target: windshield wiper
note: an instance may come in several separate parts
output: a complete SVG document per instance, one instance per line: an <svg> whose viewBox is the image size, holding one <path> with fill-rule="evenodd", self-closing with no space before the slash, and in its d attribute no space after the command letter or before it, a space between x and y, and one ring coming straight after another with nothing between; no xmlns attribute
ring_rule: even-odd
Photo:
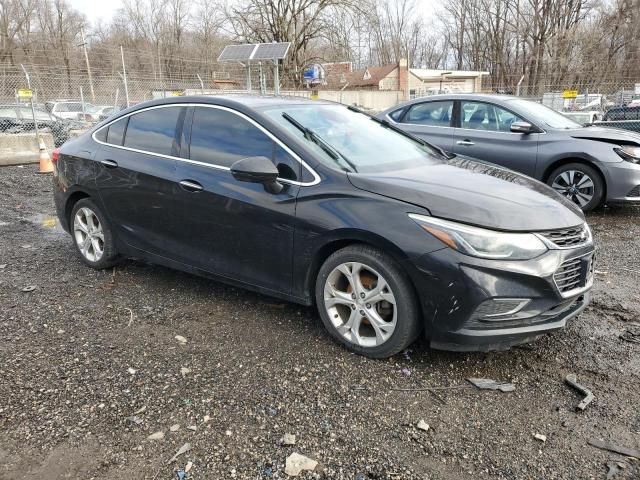
<svg viewBox="0 0 640 480"><path fill-rule="evenodd" d="M313 142L325 151L335 162L339 164L340 160L344 161L353 172L357 172L357 167L336 149L323 139L316 133L312 130L304 126L286 112L282 112L282 117L293 125L303 133L306 139Z"/></svg>
<svg viewBox="0 0 640 480"><path fill-rule="evenodd" d="M351 105L346 107L352 111L365 115L375 122L414 141L427 148L434 151L448 160L456 157L455 154L446 152L442 149L400 128L386 120L378 118Z"/></svg>

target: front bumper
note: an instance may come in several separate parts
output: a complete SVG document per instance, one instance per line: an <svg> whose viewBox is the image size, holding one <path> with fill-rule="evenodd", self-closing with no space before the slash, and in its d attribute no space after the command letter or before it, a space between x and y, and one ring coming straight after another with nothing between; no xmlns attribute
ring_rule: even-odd
<svg viewBox="0 0 640 480"><path fill-rule="evenodd" d="M610 203L624 203L631 202L640 203L640 165L625 161L619 161L621 162L603 163L599 164L606 178L607 192L606 200Z"/></svg>
<svg viewBox="0 0 640 480"><path fill-rule="evenodd" d="M412 263L412 276L421 302L426 324L425 328L431 347L439 349L465 351L503 350L515 345L528 342L545 333L563 328L569 320L579 314L589 303L593 277L594 246L588 245L579 248L560 250L551 250L536 259L524 261L498 261L473 258L447 248L425 255ZM564 293L559 289L557 281L564 266L573 262L579 264L580 284ZM500 305L500 302L510 302L518 307L501 315L484 315L494 311L483 307Z"/></svg>

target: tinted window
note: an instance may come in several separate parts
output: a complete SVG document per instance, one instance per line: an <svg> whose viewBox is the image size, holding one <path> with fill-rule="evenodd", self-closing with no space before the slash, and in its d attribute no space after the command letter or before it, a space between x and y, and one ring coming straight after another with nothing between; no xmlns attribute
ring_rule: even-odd
<svg viewBox="0 0 640 480"><path fill-rule="evenodd" d="M389 117L393 119L394 121L398 122L402 116L403 112L404 112L404 108L400 109L399 109L389 114Z"/></svg>
<svg viewBox="0 0 640 480"><path fill-rule="evenodd" d="M461 120L462 128L490 131L510 132L511 123L522 121L522 119L509 111L493 105L481 102L465 102L461 102L462 112Z"/></svg>
<svg viewBox="0 0 640 480"><path fill-rule="evenodd" d="M403 119L403 123L407 123L434 126L443 126L445 127L450 125L453 107L453 101L435 101L433 102L429 102L416 104L411 107Z"/></svg>
<svg viewBox="0 0 640 480"><path fill-rule="evenodd" d="M182 108L178 107L166 107L147 110L130 116L124 142L124 146L144 151L167 155L177 155L177 145L175 141L176 131L176 127Z"/></svg>
<svg viewBox="0 0 640 480"><path fill-rule="evenodd" d="M125 131L129 118L124 118L115 122L108 127L107 132L106 142L115 145L123 145L123 140Z"/></svg>
<svg viewBox="0 0 640 480"><path fill-rule="evenodd" d="M214 165L229 167L237 160L248 157L264 156L274 161L282 178L293 179L299 178L300 170L300 163L292 157L266 134L250 122L236 114L221 109L202 107L195 107L191 134L190 153L190 159Z"/></svg>
<svg viewBox="0 0 640 480"><path fill-rule="evenodd" d="M107 135L109 127L105 127L98 130L95 134L95 136L98 141L105 142L107 141Z"/></svg>

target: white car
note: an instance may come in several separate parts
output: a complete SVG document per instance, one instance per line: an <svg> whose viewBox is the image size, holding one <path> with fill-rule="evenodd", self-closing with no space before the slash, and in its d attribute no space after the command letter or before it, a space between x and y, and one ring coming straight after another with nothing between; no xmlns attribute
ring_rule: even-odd
<svg viewBox="0 0 640 480"><path fill-rule="evenodd" d="M599 111L575 111L571 112L562 112L563 115L569 118L575 122L583 126L590 125L603 118L603 113Z"/></svg>
<svg viewBox="0 0 640 480"><path fill-rule="evenodd" d="M89 103L84 103L84 109L82 102L74 100L60 100L56 101L50 101L45 103L46 109L53 115L58 118L64 119L79 120L83 121L88 120L87 115L90 115L91 110L95 109L95 106Z"/></svg>

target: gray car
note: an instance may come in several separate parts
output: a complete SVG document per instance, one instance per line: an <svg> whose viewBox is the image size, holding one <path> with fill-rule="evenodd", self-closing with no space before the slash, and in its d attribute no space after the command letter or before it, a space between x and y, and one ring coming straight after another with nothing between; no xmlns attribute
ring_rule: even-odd
<svg viewBox="0 0 640 480"><path fill-rule="evenodd" d="M576 203L585 211L590 211L605 202L640 202L640 135L629 131L591 126L583 127L561 114L538 103L511 96L472 94L440 95L417 99L394 107L379 114L378 118L385 120L449 152L504 166L523 173L546 183Z"/></svg>

